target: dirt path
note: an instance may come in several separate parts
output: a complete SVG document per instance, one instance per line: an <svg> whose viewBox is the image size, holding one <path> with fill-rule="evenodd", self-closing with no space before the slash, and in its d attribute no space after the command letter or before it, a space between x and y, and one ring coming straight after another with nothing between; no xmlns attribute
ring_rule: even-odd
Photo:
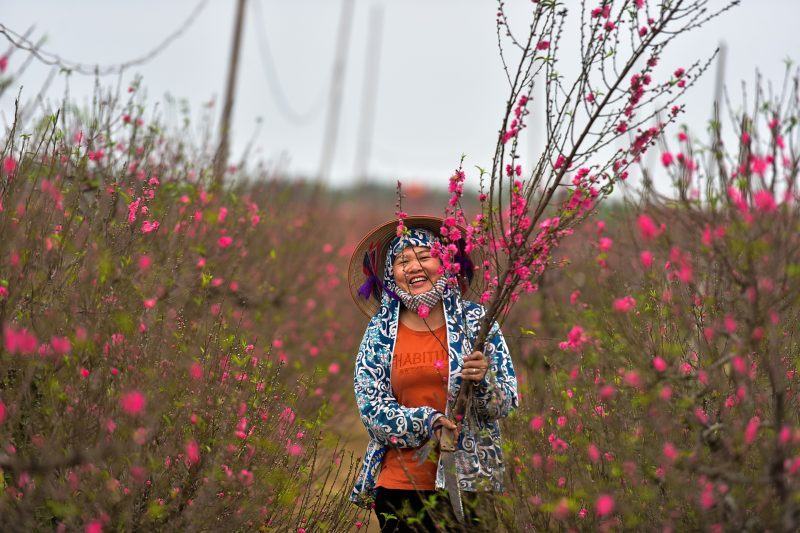
<svg viewBox="0 0 800 533"><path fill-rule="evenodd" d="M331 434L341 439L340 445L345 451L345 457L343 461L343 465L348 463L347 457L352 453L357 465L361 466L361 460L369 442L369 436L358 415L357 407L353 404L352 409L346 409L344 413L334 417L329 421L326 430ZM376 516L372 512L368 526L357 530L351 529L360 533L376 533L380 531ZM343 483L337 482L336 487L349 492L352 486L344 487Z"/></svg>

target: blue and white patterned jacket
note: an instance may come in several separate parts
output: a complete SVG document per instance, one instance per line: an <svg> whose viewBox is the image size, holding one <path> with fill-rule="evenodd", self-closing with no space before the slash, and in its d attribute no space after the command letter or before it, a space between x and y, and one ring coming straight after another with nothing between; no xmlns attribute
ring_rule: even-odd
<svg viewBox="0 0 800 533"><path fill-rule="evenodd" d="M359 349L354 371L354 388L361 419L371 438L364 456L362 467L349 499L359 507L370 508L375 496L375 486L385 453L392 446L403 448L419 448L431 437L433 420L441 414L430 406L411 408L399 404L393 395L390 372L401 303L384 295L381 306L370 321ZM518 407L517 381L509 351L496 322L486 343L484 353L490 362L490 369L483 382L475 384L473 404L464 417L455 456L461 491L491 490L502 493L504 471L499 420ZM470 354L472 345L465 332L474 339L485 311L482 305L462 299L458 291L448 287L443 298L447 332L449 362L448 391L445 415L449 417L462 383L461 372L464 356ZM444 470L440 459L437 467L435 488L444 488Z"/></svg>

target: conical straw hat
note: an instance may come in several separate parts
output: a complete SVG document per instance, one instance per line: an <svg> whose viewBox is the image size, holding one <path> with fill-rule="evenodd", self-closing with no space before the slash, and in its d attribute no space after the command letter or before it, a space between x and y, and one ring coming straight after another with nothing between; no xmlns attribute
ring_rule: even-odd
<svg viewBox="0 0 800 533"><path fill-rule="evenodd" d="M367 234L356 247L351 257L348 270L348 283L351 295L357 306L369 317L373 316L380 305L380 300L371 295L366 299L358 292L360 287L367 279L368 275L364 267L364 257L366 253L374 251L377 257L376 274L379 280L383 281L384 275L385 260L389 245L396 235L398 220L392 219L376 227ZM442 218L433 216L419 215L406 217L403 224L408 228L421 228L431 230L437 237L441 237L441 228L444 222ZM479 298L482 279L476 268L470 282L462 275L462 294L466 299L475 300ZM469 255L471 261L475 267L481 267L483 254L476 248ZM463 236L466 232L463 227L459 227ZM382 296L382 289L378 286L379 296Z"/></svg>

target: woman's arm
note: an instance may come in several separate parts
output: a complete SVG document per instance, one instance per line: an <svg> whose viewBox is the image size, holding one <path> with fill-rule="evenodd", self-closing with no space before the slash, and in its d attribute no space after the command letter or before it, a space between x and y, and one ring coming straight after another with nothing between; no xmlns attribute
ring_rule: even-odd
<svg viewBox="0 0 800 533"><path fill-rule="evenodd" d="M478 417L487 423L507 416L514 409L518 407L517 381L509 351L498 324L495 322L484 348L484 354L489 362L489 368L483 380L473 384L474 399L473 406Z"/></svg>
<svg viewBox="0 0 800 533"><path fill-rule="evenodd" d="M401 405L395 399L391 390L388 368L378 360L375 348L375 332L370 322L358 352L354 375L354 387L356 400L360 413L360 417L370 436L383 444L403 448L417 448L426 442L432 435L432 424L442 413L429 406L412 408Z"/></svg>

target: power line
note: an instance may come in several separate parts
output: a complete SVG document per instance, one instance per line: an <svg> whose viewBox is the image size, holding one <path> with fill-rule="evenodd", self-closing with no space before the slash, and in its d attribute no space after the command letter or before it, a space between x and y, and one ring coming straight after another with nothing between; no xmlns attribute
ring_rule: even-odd
<svg viewBox="0 0 800 533"><path fill-rule="evenodd" d="M29 52L41 62L47 65L55 66L84 75L104 75L119 74L128 68L146 63L165 50L171 43L182 35L191 26L207 4L209 0L200 0L196 6L180 27L168 36L157 46L141 57L122 63L103 67L66 60L58 55L42 50L30 40L0 23L0 32L12 45L18 49Z"/></svg>
<svg viewBox="0 0 800 533"><path fill-rule="evenodd" d="M372 148L373 135L375 119L375 107L378 90L379 72L383 25L383 4L371 5L369 20L369 32L367 42L367 60L364 75L364 83L362 91L362 105L354 173L355 179L365 184L369 178L369 165Z"/></svg>
<svg viewBox="0 0 800 533"><path fill-rule="evenodd" d="M336 147L344 85L344 78L347 62L348 51L352 26L352 21L354 6L354 0L342 0L334 63L332 72L329 98L321 160L318 175L319 182L326 182L329 176L336 151Z"/></svg>
<svg viewBox="0 0 800 533"><path fill-rule="evenodd" d="M259 0L252 1L256 14L256 30L259 42L259 46L262 68L278 109L286 118L298 124L308 124L316 118L324 103L321 95L317 97L315 104L307 111L303 112L296 111L289 101L280 81L266 32L263 14Z"/></svg>

